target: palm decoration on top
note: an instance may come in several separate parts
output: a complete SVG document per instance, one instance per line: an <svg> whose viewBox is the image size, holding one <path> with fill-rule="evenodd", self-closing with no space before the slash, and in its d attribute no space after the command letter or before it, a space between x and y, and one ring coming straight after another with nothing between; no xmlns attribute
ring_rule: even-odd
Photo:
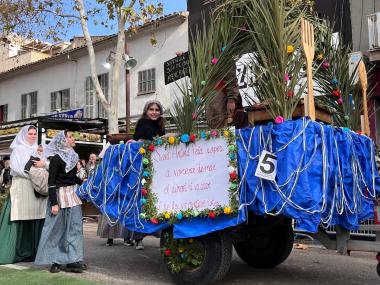
<svg viewBox="0 0 380 285"><path fill-rule="evenodd" d="M252 87L254 93L261 103L265 104L273 118L280 116L286 119L291 119L293 112L300 100L305 88L304 56L302 52L300 37L300 32L301 20L304 15L303 10L297 5L290 7L287 5L287 1L279 0L234 0L228 2L236 7L240 7L245 11L244 15L249 41L245 42L246 49L250 50L249 68L254 80ZM246 100L249 104L254 105L256 100L248 97Z"/></svg>
<svg viewBox="0 0 380 285"><path fill-rule="evenodd" d="M333 125L340 127L347 127L355 131L360 130L360 117L362 109L361 94L358 82L356 84L358 65L354 66L350 73L350 68L349 55L352 51L350 47L344 45L341 37L333 38L333 29L328 24L324 24L324 29L320 29L317 51L314 65L319 67L316 71L314 78L316 83L315 89L321 96L315 97L318 104L323 106L328 109L332 110L333 114Z"/></svg>
<svg viewBox="0 0 380 285"><path fill-rule="evenodd" d="M240 29L244 20L236 14L232 17L228 10L222 9L211 16L210 24L206 27L205 20L203 27L197 29L195 33L191 35L192 40L189 52L190 78L177 85L180 95L175 100L169 111L169 113L177 127L180 133L190 133L195 130L198 120L204 118L206 109L212 101L217 95L221 86L229 83L231 79L229 76L231 70L235 70L235 57L239 54L245 35L240 33Z"/></svg>

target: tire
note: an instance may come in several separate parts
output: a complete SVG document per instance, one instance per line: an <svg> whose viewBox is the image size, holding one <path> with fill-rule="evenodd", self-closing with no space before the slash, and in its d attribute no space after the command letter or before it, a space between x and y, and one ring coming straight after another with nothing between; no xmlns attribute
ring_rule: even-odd
<svg viewBox="0 0 380 285"><path fill-rule="evenodd" d="M183 270L177 273L171 271L170 267L166 262L165 257L164 260L165 264L172 278L176 284L187 285L208 285L220 280L228 273L232 258L232 240L227 234L215 232L201 237L193 238L198 242L203 243L204 253L204 260L200 266L191 270ZM165 246L164 244L163 233L161 239L161 248Z"/></svg>
<svg viewBox="0 0 380 285"><path fill-rule="evenodd" d="M294 238L293 230L291 225L282 225L273 228L265 233L258 235L251 236L250 240L234 243L234 248L241 259L247 264L255 268L272 268L280 264L285 261L292 251Z"/></svg>

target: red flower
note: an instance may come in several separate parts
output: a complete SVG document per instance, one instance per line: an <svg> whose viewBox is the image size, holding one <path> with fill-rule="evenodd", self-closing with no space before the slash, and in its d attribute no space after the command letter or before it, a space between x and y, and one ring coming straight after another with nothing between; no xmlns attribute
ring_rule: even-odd
<svg viewBox="0 0 380 285"><path fill-rule="evenodd" d="M362 135L363 133L364 132L360 130L356 132L357 134Z"/></svg>
<svg viewBox="0 0 380 285"><path fill-rule="evenodd" d="M196 139L196 135L194 134L190 134L190 137L189 138L191 142L194 142Z"/></svg>
<svg viewBox="0 0 380 285"><path fill-rule="evenodd" d="M169 249L165 249L164 254L164 255L168 257L171 256L171 250Z"/></svg>
<svg viewBox="0 0 380 285"><path fill-rule="evenodd" d="M290 98L294 97L294 93L293 90L288 90L287 93L287 97Z"/></svg>
<svg viewBox="0 0 380 285"><path fill-rule="evenodd" d="M341 95L340 91L341 90L337 89L332 91L332 95L339 98Z"/></svg>
<svg viewBox="0 0 380 285"><path fill-rule="evenodd" d="M237 179L237 175L236 171L234 171L230 173L230 179L232 180L236 180Z"/></svg>
<svg viewBox="0 0 380 285"><path fill-rule="evenodd" d="M146 197L148 193L148 190L146 188L142 188L142 190L141 191L143 196Z"/></svg>
<svg viewBox="0 0 380 285"><path fill-rule="evenodd" d="M148 150L153 152L155 148L153 144L152 144L148 146Z"/></svg>
<svg viewBox="0 0 380 285"><path fill-rule="evenodd" d="M215 219L216 215L214 211L210 211L208 214L208 217L211 219Z"/></svg>
<svg viewBox="0 0 380 285"><path fill-rule="evenodd" d="M151 223L156 224L158 224L159 223L157 218L152 218L150 219Z"/></svg>

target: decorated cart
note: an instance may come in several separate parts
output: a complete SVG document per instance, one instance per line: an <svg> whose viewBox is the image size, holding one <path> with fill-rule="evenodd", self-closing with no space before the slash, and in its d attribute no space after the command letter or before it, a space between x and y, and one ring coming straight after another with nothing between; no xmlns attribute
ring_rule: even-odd
<svg viewBox="0 0 380 285"><path fill-rule="evenodd" d="M178 134L159 137L150 142L121 142L110 147L95 172L79 189L80 196L96 205L108 218L111 225L120 222L130 230L149 234L161 232L161 252L173 279L179 284L210 284L222 278L228 272L234 247L238 255L249 265L259 268L271 268L284 262L292 250L294 229L318 235L321 241L331 245L332 241L323 234L327 226L337 226L343 234L358 229L361 221L374 217L380 188L380 182L375 161L375 146L369 137L368 118L366 111L366 70L360 67L360 88L353 82L354 75L348 75L348 61L339 53L348 52L342 48L334 49L324 36L322 41L315 41L312 20L304 20L309 15L298 7L291 7L284 1L250 1L235 0L223 2L217 9L209 27L193 36L192 47L189 53L191 85L177 84L181 93L169 112L178 129ZM235 84L235 76L231 76L237 56L250 51L251 88L255 92L241 94L252 108L252 112L265 110L271 122L235 130L233 127L209 128L214 124L221 125L212 113L219 100L231 99L230 86ZM339 240L330 247L342 247L346 250L364 250L380 252L379 242L362 245ZM324 111L319 115L314 106L314 89L326 96L316 97L316 106ZM316 30L328 37L332 30L321 24ZM305 107L301 115L294 115L301 101L304 96ZM200 120L209 120L209 127L201 127ZM318 87L313 89L312 70ZM252 115L257 123L261 118L257 113ZM364 116L363 129L360 125L361 112ZM318 49L318 56L314 58L315 49Z"/></svg>

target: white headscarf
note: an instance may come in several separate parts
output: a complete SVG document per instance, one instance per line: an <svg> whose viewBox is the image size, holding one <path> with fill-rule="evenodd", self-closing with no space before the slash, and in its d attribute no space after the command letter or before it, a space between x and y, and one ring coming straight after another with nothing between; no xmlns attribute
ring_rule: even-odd
<svg viewBox="0 0 380 285"><path fill-rule="evenodd" d="M29 177L28 174L24 173L24 168L31 156L37 157L37 142L30 144L27 139L27 136L29 128L34 126L26 125L28 126L24 126L16 136L11 144L10 148L12 151L10 158L11 176L21 176L27 178Z"/></svg>
<svg viewBox="0 0 380 285"><path fill-rule="evenodd" d="M44 151L44 156L47 157L58 155L66 164L65 170L67 174L71 170L76 166L79 159L78 155L71 146L67 143L66 138L64 131L60 131L51 141L46 147Z"/></svg>

